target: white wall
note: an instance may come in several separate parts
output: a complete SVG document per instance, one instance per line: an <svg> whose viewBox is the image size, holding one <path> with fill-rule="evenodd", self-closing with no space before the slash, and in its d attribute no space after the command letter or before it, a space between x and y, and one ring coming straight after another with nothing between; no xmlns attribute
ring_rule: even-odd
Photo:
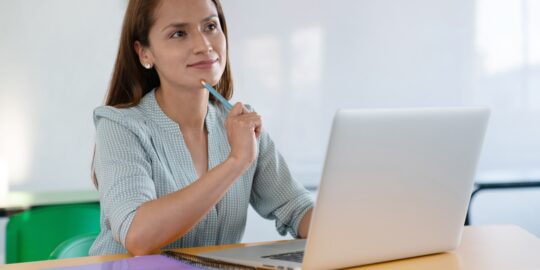
<svg viewBox="0 0 540 270"><path fill-rule="evenodd" d="M236 87L235 99L250 103L263 115L266 129L270 132L299 180L306 184L316 184L319 179L332 115L337 107L392 107L470 105L488 105L493 111L479 170L479 179L540 178L540 19L540 2L536 0L414 0L401 1L381 0L299 0L293 1L223 0L230 30L230 52ZM92 109L102 103L110 76L126 1L0 0L0 143L0 196L6 189L35 191L84 189L92 188L89 171L93 139ZM519 192L510 192L503 198L485 193L475 201L473 223L517 222L540 236L540 218L529 209L540 209L540 191L532 191L526 196ZM515 206L522 211L490 212ZM270 229L264 229L268 234L252 233L261 237L274 237ZM263 227L248 225L255 230Z"/></svg>
<svg viewBox="0 0 540 270"><path fill-rule="evenodd" d="M0 161L9 171L9 185L11 190L64 190L90 188L89 171L93 142L92 109L102 103L110 75L116 51L124 5L117 1L72 1L56 0L38 1L26 0L18 1L0 0L0 22L2 33L0 48L0 58L3 63L0 67Z"/></svg>

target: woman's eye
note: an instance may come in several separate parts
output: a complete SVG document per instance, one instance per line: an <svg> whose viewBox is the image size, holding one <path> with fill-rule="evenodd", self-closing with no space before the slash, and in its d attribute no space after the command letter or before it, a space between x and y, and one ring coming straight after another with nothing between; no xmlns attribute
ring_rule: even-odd
<svg viewBox="0 0 540 270"><path fill-rule="evenodd" d="M207 28L207 29L212 31L217 29L217 25L214 23L212 23L208 25Z"/></svg>
<svg viewBox="0 0 540 270"><path fill-rule="evenodd" d="M171 38L173 38L184 37L186 34L186 32L182 31L178 31L174 32L171 36Z"/></svg>

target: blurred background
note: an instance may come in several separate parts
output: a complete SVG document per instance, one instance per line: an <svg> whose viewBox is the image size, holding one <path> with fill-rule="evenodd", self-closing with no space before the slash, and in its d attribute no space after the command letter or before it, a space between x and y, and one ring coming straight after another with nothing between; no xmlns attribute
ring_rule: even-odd
<svg viewBox="0 0 540 270"><path fill-rule="evenodd" d="M540 178L540 0L334 0L261 1L222 0L229 28L230 59L235 81L235 100L251 104L264 117L264 124L299 181L315 190L320 177L333 113L339 108L372 108L480 105L492 108L492 115L478 169L477 181L528 181ZM94 188L90 178L90 164L94 142L93 109L103 103L115 58L126 1L94 0L0 0L0 172L0 199L8 197L9 192L26 191L31 192L85 190ZM540 188L482 192L472 201L471 216L473 224L514 223L540 236ZM279 239L272 221L262 220L251 210L244 242ZM4 241L6 218L0 218L0 242ZM3 262L4 245L0 249L0 258Z"/></svg>

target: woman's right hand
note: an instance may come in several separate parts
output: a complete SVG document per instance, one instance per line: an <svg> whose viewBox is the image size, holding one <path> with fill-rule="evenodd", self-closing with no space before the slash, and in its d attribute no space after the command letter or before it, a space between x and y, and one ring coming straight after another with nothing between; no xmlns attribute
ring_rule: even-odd
<svg viewBox="0 0 540 270"><path fill-rule="evenodd" d="M262 121L260 116L255 112L249 112L245 106L238 101L229 112L228 116L225 122L225 127L227 131L228 140L231 147L229 158L238 161L246 168L257 158L257 144L256 139L260 134L262 127Z"/></svg>

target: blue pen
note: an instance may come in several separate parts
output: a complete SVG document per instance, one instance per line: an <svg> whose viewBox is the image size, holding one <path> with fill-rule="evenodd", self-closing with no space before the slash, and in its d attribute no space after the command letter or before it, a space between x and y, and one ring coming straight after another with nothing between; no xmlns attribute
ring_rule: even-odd
<svg viewBox="0 0 540 270"><path fill-rule="evenodd" d="M210 85L203 80L201 80L201 84L216 98L224 105L227 110L231 110L233 106L220 94Z"/></svg>

